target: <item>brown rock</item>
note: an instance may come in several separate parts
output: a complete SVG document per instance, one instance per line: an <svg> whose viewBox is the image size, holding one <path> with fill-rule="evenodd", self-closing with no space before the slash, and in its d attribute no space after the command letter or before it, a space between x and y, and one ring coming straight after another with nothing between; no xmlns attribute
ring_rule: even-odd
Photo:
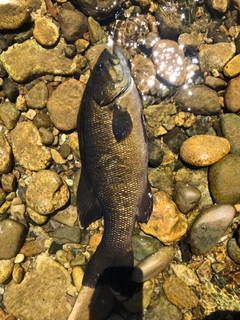
<svg viewBox="0 0 240 320"><path fill-rule="evenodd" d="M140 226L142 230L146 233L151 235L159 239L163 243L168 245L179 241L185 234L187 230L187 219L183 214L179 212L174 202L170 200L164 192L158 192L154 194L154 202L153 211L151 216L147 224L141 224Z"/></svg>
<svg viewBox="0 0 240 320"><path fill-rule="evenodd" d="M12 155L11 148L3 132L0 132L0 155L1 153L0 162L0 174L4 173L8 173L10 171L12 164Z"/></svg>
<svg viewBox="0 0 240 320"><path fill-rule="evenodd" d="M235 77L240 74L240 54L239 54L235 56L224 66L223 71L225 75L226 76L231 78Z"/></svg>
<svg viewBox="0 0 240 320"><path fill-rule="evenodd" d="M33 31L33 35L37 42L44 46L53 46L57 41L59 37L59 32L58 28L49 18L43 17L38 17L35 21Z"/></svg>
<svg viewBox="0 0 240 320"><path fill-rule="evenodd" d="M240 103L239 105L240 97L240 76L230 80L228 83L225 93L225 102L227 109L231 112L235 113L239 112L240 108Z"/></svg>
<svg viewBox="0 0 240 320"><path fill-rule="evenodd" d="M17 185L17 181L15 175L11 173L7 173L9 174L3 174L2 177L2 182L1 180L3 189L5 192L11 192L15 190Z"/></svg>
<svg viewBox="0 0 240 320"><path fill-rule="evenodd" d="M31 257L36 255L39 254L44 251L45 247L44 246L44 239L38 237L36 240L28 241L25 242L20 251L20 253L27 257Z"/></svg>

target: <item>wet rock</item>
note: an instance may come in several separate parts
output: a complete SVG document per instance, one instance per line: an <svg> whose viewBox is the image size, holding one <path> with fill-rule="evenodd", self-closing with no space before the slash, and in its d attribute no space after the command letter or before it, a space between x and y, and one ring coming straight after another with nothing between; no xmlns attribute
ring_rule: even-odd
<svg viewBox="0 0 240 320"><path fill-rule="evenodd" d="M30 108L37 109L41 109L45 107L47 102L48 96L48 90L46 84L42 81L41 81L38 83L29 90L25 97L27 105Z"/></svg>
<svg viewBox="0 0 240 320"><path fill-rule="evenodd" d="M204 81L205 85L206 85L213 89L217 91L223 89L227 86L227 82L219 78L218 78L211 76L206 76L205 79L205 83Z"/></svg>
<svg viewBox="0 0 240 320"><path fill-rule="evenodd" d="M234 56L236 49L235 44L233 43L225 43L221 42L221 43L212 44L206 46L201 49L198 56L199 58L200 67L202 72L207 72L212 70L215 69L219 71L222 71L227 62Z"/></svg>
<svg viewBox="0 0 240 320"><path fill-rule="evenodd" d="M7 220L0 221L0 244L1 242L0 251L0 260L3 259L9 259L15 257L19 251L25 239L25 238L27 231L24 225L16 221L9 219L5 219Z"/></svg>
<svg viewBox="0 0 240 320"><path fill-rule="evenodd" d="M233 238L228 241L228 243L227 248L229 257L236 263L240 265L240 247L239 247L235 238Z"/></svg>
<svg viewBox="0 0 240 320"><path fill-rule="evenodd" d="M28 221L32 224L35 225L42 225L46 223L48 219L48 216L46 216L42 215L37 212L33 210L29 207L26 208L27 213L26 217L27 221Z"/></svg>
<svg viewBox="0 0 240 320"><path fill-rule="evenodd" d="M67 202L69 198L69 191L67 186L63 179L54 172L49 170L40 170L34 175L33 175L32 179L29 184L26 191L26 202L29 207L33 210L43 215L47 215L64 206Z"/></svg>
<svg viewBox="0 0 240 320"><path fill-rule="evenodd" d="M166 295L168 300L179 308L182 309L190 309L196 307L198 303L198 299L194 292L181 280L175 276L171 276L165 280L163 284L163 288L164 292Z"/></svg>
<svg viewBox="0 0 240 320"><path fill-rule="evenodd" d="M171 268L177 277L181 280L188 286L196 286L200 283L199 282L198 278L195 272L187 266L183 264L178 264L172 263L171 266Z"/></svg>
<svg viewBox="0 0 240 320"><path fill-rule="evenodd" d="M167 40L158 40L154 45L152 51L152 56L153 62L155 66L157 74L164 80L170 84L175 86L179 86L183 84L185 80L186 74L186 69L183 50L181 49L175 41ZM171 67L174 63L174 68Z"/></svg>
<svg viewBox="0 0 240 320"><path fill-rule="evenodd" d="M3 82L2 88L10 102L15 102L19 94L19 92L18 88L16 84L12 79L8 78L5 78Z"/></svg>
<svg viewBox="0 0 240 320"><path fill-rule="evenodd" d="M60 154L57 150L53 149L51 149L51 153L53 161L58 164L65 164L66 162L66 160L62 158Z"/></svg>
<svg viewBox="0 0 240 320"><path fill-rule="evenodd" d="M148 58L145 57L141 55L136 55L133 59L131 63L131 73L136 84L138 88L142 94L146 94L150 91L155 89L158 84L157 81L156 77L156 73L153 62Z"/></svg>
<svg viewBox="0 0 240 320"><path fill-rule="evenodd" d="M163 247L158 250L158 251L144 259L138 264L137 265L134 270L132 276L133 281L139 282L142 283L149 280L153 278L161 272L163 272L173 260L174 254L173 249L170 247Z"/></svg>
<svg viewBox="0 0 240 320"><path fill-rule="evenodd" d="M74 4L75 2L87 16L92 16L94 19L99 20L103 20L108 18L113 17L115 12L120 9L121 5L123 2L123 0L118 0L114 2L113 2L109 0L103 2L100 0L95 0L91 1L85 0L73 0Z"/></svg>
<svg viewBox="0 0 240 320"><path fill-rule="evenodd" d="M58 17L60 25L60 26L64 39L69 42L73 42L78 39L82 37L84 33L88 30L87 18L83 13L78 11L62 9L58 14Z"/></svg>
<svg viewBox="0 0 240 320"><path fill-rule="evenodd" d="M79 293L80 288L81 290L82 285L82 281L84 273L83 269L79 266L75 266L72 271L72 276L74 285L76 288Z"/></svg>
<svg viewBox="0 0 240 320"><path fill-rule="evenodd" d="M231 205L225 204L227 205L215 205L202 211L197 217L194 221L190 233L190 241L191 249L193 253L198 255L205 254L215 246L219 240L224 234L232 222L236 212L234 207Z"/></svg>
<svg viewBox="0 0 240 320"><path fill-rule="evenodd" d="M42 127L45 128L49 128L53 125L50 118L49 114L43 113L40 113L36 114L36 115L33 120L33 123L38 129Z"/></svg>
<svg viewBox="0 0 240 320"><path fill-rule="evenodd" d="M78 141L78 137L77 132L75 132L69 135L69 144L72 152L74 156L76 156L79 160L80 158L80 154Z"/></svg>
<svg viewBox="0 0 240 320"><path fill-rule="evenodd" d="M0 30L3 29L8 29L13 30L18 28L28 19L29 15L29 11L27 10L28 6L28 2L24 0L18 0L17 2L13 1L4 1L0 3L0 14L1 18L0 23Z"/></svg>
<svg viewBox="0 0 240 320"><path fill-rule="evenodd" d="M226 106L229 111L232 112L236 113L239 112L240 108L240 107L238 102L240 98L240 76L230 80L228 83L225 93L225 98L224 96Z"/></svg>
<svg viewBox="0 0 240 320"><path fill-rule="evenodd" d="M71 227L73 227L78 217L77 208L76 206L70 205L65 209L63 210L59 210L53 217L54 220Z"/></svg>
<svg viewBox="0 0 240 320"><path fill-rule="evenodd" d="M83 67L86 65L86 61L84 57L79 55L75 56L72 60L65 57L64 50L66 45L64 41L60 40L57 46L47 49L38 44L35 39L31 39L26 41L21 44L14 44L14 46L9 47L7 51L3 52L0 56L0 62L1 62L11 78L15 81L20 83L29 81L33 79L46 74L63 75L72 75L77 67Z"/></svg>
<svg viewBox="0 0 240 320"><path fill-rule="evenodd" d="M201 283L208 282L210 282L212 277L212 273L211 262L209 259L207 259L203 261L201 265L197 268L196 272Z"/></svg>
<svg viewBox="0 0 240 320"><path fill-rule="evenodd" d="M221 109L218 97L215 91L203 85L194 85L196 86L185 88L181 87L174 96L174 99L176 103L182 111L191 112L195 114L206 115L210 115L218 113ZM191 99L188 98L191 96Z"/></svg>
<svg viewBox="0 0 240 320"><path fill-rule="evenodd" d="M107 35L103 30L101 27L101 25L90 16L89 18L88 16L88 25L90 40L92 45L100 44L102 43L106 43L107 41Z"/></svg>
<svg viewBox="0 0 240 320"><path fill-rule="evenodd" d="M213 198L216 203L224 203L235 204L240 201L240 182L238 178L240 174L240 156L238 155L229 154L215 164L210 167L209 174L209 187Z"/></svg>
<svg viewBox="0 0 240 320"><path fill-rule="evenodd" d="M40 135L36 127L32 123L28 122L22 122L17 124L16 128L11 132L12 144L13 153L15 158L21 166L25 167L24 168L36 171L39 170L44 169L50 164L51 160L51 156L50 152L46 147L42 145Z"/></svg>
<svg viewBox="0 0 240 320"><path fill-rule="evenodd" d="M160 190L164 191L169 194L171 194L173 189L173 173L171 169L172 168L167 167L163 168L164 167L161 167L157 168L149 168L148 171L148 176L150 184L153 188L156 188Z"/></svg>
<svg viewBox="0 0 240 320"><path fill-rule="evenodd" d="M6 194L5 191L1 188L0 189L0 206L3 206L1 205L5 202L6 198Z"/></svg>
<svg viewBox="0 0 240 320"><path fill-rule="evenodd" d="M38 17L34 22L33 35L36 41L41 45L49 47L55 45L59 37L59 30L57 26L48 18L44 17Z"/></svg>
<svg viewBox="0 0 240 320"><path fill-rule="evenodd" d="M124 306L127 307L125 308L131 312L138 312L148 307L153 292L154 286L154 282L153 280L149 280L144 283L142 289L138 292L134 294L131 298L124 302Z"/></svg>
<svg viewBox="0 0 240 320"><path fill-rule="evenodd" d="M162 245L159 240L156 239L152 237L139 235L133 235L132 238L133 254L134 252L134 259L140 261L159 250L162 246Z"/></svg>
<svg viewBox="0 0 240 320"><path fill-rule="evenodd" d="M98 246L101 241L102 237L102 233L96 233L92 235L90 239L89 244L91 248L92 252L95 252Z"/></svg>
<svg viewBox="0 0 240 320"><path fill-rule="evenodd" d="M67 226L63 227L61 227L49 233L50 237L54 238L54 240L58 243L62 244L71 242L75 243L79 243L80 241L80 228L76 228Z"/></svg>
<svg viewBox="0 0 240 320"><path fill-rule="evenodd" d="M182 33L178 38L178 44L185 47L188 51L193 52L197 52L200 46L201 42L201 40L198 34L194 32L190 33Z"/></svg>
<svg viewBox="0 0 240 320"><path fill-rule="evenodd" d="M225 0L221 1L217 0L211 0L210 2L213 9L219 12L224 13L225 13L229 5L230 1L231 0Z"/></svg>
<svg viewBox="0 0 240 320"><path fill-rule="evenodd" d="M77 125L77 116L78 112L85 86L77 80L73 79L69 79L60 85L53 93L49 99L47 103L47 107L51 120L56 127L61 130L67 131L75 129Z"/></svg>
<svg viewBox="0 0 240 320"><path fill-rule="evenodd" d="M240 73L240 69L239 65L240 61L240 54L234 56L224 67L223 71L226 77L232 78L239 75Z"/></svg>
<svg viewBox="0 0 240 320"><path fill-rule="evenodd" d="M7 174L3 174L2 177L2 186L4 190L5 191L10 193L11 192L15 190L17 185L17 180L14 174L13 173L9 173Z"/></svg>
<svg viewBox="0 0 240 320"><path fill-rule="evenodd" d="M227 139L216 136L206 135L197 135L188 139L181 145L180 154L181 159L187 163L196 166L208 166L213 164L221 160L224 156L228 154L230 150L230 144Z"/></svg>
<svg viewBox="0 0 240 320"><path fill-rule="evenodd" d="M154 194L154 202L153 211L151 216L147 224L141 224L140 226L143 231L147 234L149 234L159 239L163 243L167 245L177 242L184 236L187 230L187 219L183 214L179 212L175 204L167 197L165 193L160 191Z"/></svg>
<svg viewBox="0 0 240 320"><path fill-rule="evenodd" d="M0 174L7 173L11 170L12 164L12 153L11 148L3 132L0 131L0 155L1 153L0 162Z"/></svg>
<svg viewBox="0 0 240 320"><path fill-rule="evenodd" d="M150 165L154 168L158 167L161 163L163 159L164 155L164 151L162 150L160 145L157 141L153 140L150 140L148 144L148 149L149 155L148 160Z"/></svg>
<svg viewBox="0 0 240 320"><path fill-rule="evenodd" d="M13 261L11 260L2 260L1 258L0 263L0 284L2 284L4 282L11 276L14 265ZM0 315L1 317L1 313Z"/></svg>
<svg viewBox="0 0 240 320"><path fill-rule="evenodd" d="M220 117L220 122L221 130L224 138L225 137L230 143L231 147L230 152L234 154L240 154L240 118L238 115L234 114L225 114Z"/></svg>
<svg viewBox="0 0 240 320"><path fill-rule="evenodd" d="M180 211L181 212L185 214L191 211L197 204L201 198L201 193L199 189L194 186L190 184L187 184L183 182L179 181L180 182L176 182L173 194L173 199L177 206Z"/></svg>
<svg viewBox="0 0 240 320"><path fill-rule="evenodd" d="M164 135L163 140L168 146L170 150L176 154L178 154L180 150L182 144L187 138L187 137L181 129L177 127L174 127L173 129Z"/></svg>
<svg viewBox="0 0 240 320"><path fill-rule="evenodd" d="M71 154L71 150L70 146L66 143L65 143L61 145L59 149L59 152L61 156L65 159Z"/></svg>
<svg viewBox="0 0 240 320"><path fill-rule="evenodd" d="M19 263L15 263L14 266L12 274L13 281L18 284L23 280L24 274L24 270L20 264Z"/></svg>
<svg viewBox="0 0 240 320"><path fill-rule="evenodd" d="M23 245L20 251L20 253L24 255L26 257L32 257L39 254L45 250L46 249L44 243L45 245L45 239L40 237L37 237L36 240L26 241Z"/></svg>
<svg viewBox="0 0 240 320"><path fill-rule="evenodd" d="M74 294L74 289L71 284L71 280L67 270L58 263L45 255L39 255L36 261L36 265L32 267L31 272L27 272L23 280L19 285L12 282L7 286L4 296L4 304L8 311L19 318L26 319L32 318L37 319L40 313L42 318L49 319L54 319L65 320L70 312L71 310L71 306L67 300L66 292ZM20 295L22 299L18 299Z"/></svg>
<svg viewBox="0 0 240 320"><path fill-rule="evenodd" d="M51 146L53 144L54 140L54 136L51 131L50 131L45 128L41 127L40 129L39 127L39 133L41 138L42 144L44 144L46 146ZM51 151L51 158L52 156L52 149Z"/></svg>
<svg viewBox="0 0 240 320"><path fill-rule="evenodd" d="M8 130L12 130L15 127L20 116L20 113L16 108L15 104L8 101L5 101L4 103L0 105L0 119L6 127Z"/></svg>

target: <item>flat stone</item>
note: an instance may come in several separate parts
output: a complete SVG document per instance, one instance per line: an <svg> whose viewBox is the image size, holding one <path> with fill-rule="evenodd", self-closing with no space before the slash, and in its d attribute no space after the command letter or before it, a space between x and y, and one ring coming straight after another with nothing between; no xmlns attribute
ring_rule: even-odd
<svg viewBox="0 0 240 320"><path fill-rule="evenodd" d="M73 227L78 218L77 207L72 205L69 205L68 207L63 210L59 210L52 218L52 219L68 226Z"/></svg>
<svg viewBox="0 0 240 320"><path fill-rule="evenodd" d="M51 232L49 233L50 237L54 238L54 240L58 243L62 244L67 243L79 243L80 241L81 232L79 227L73 227L66 226L55 229L53 232Z"/></svg>
<svg viewBox="0 0 240 320"><path fill-rule="evenodd" d="M159 240L149 236L137 235L133 235L132 238L132 245L133 249L134 257L135 260L140 261L159 250L162 246L161 242Z"/></svg>
<svg viewBox="0 0 240 320"><path fill-rule="evenodd" d="M240 178L239 180L240 172L240 155L228 154L218 162L211 166L209 170L209 186L211 194L215 202L219 204L219 203L234 204L239 203L240 199Z"/></svg>
<svg viewBox="0 0 240 320"><path fill-rule="evenodd" d="M183 84L185 80L186 74L186 69L184 53L182 49L179 46L177 42L170 40L158 40L154 45L152 51L152 56L153 62L155 66L157 74L164 80L170 84L175 86L179 86Z"/></svg>
<svg viewBox="0 0 240 320"><path fill-rule="evenodd" d="M65 57L64 52L66 45L64 40L60 39L58 45L53 48L49 48L47 49L38 44L35 39L31 39L17 45L17 43L10 47L0 55L0 62L1 62L11 78L17 82L21 83L26 82L46 74L61 75L72 75L77 68L86 66L86 59L80 55L76 55L72 60Z"/></svg>
<svg viewBox="0 0 240 320"><path fill-rule="evenodd" d="M25 275L23 281L19 284L12 282L6 287L4 295L4 304L9 313L13 313L15 317L22 319L38 319L40 314L43 319L51 319L66 320L71 310L71 306L67 299L67 293L73 294L77 291L71 284L71 280L67 270L51 258L43 254L37 257L36 263ZM22 299L18 299L20 295Z"/></svg>
<svg viewBox="0 0 240 320"><path fill-rule="evenodd" d="M14 220L10 219L4 219L6 220L0 221L0 244L1 242L0 251L0 260L3 259L9 259L14 257L18 254L20 249L23 244L27 232L26 227L22 224Z"/></svg>
<svg viewBox="0 0 240 320"><path fill-rule="evenodd" d="M12 148L14 156L19 165L23 166L24 168L36 171L46 168L51 162L52 158L49 149L42 145L41 138L38 130L32 123L28 122L19 122L16 127L11 133L12 143Z"/></svg>
<svg viewBox="0 0 240 320"><path fill-rule="evenodd" d="M226 43L220 42L222 43L211 44L201 48L198 55L199 59L200 67L202 72L208 72L214 69L215 69L221 72L226 64L234 55L236 51L236 48L234 43Z"/></svg>
<svg viewBox="0 0 240 320"><path fill-rule="evenodd" d="M11 147L10 146L3 132L0 131L0 155L1 153L0 162L0 172L1 174L6 173L8 173L12 167L13 160Z"/></svg>
<svg viewBox="0 0 240 320"><path fill-rule="evenodd" d="M221 130L224 138L225 138L229 141L231 146L230 153L236 154L240 154L240 116L232 113L228 113L221 116L220 119Z"/></svg>
<svg viewBox="0 0 240 320"><path fill-rule="evenodd" d="M232 112L236 113L239 112L240 108L239 104L240 94L240 76L237 77L232 79L228 82L228 83L227 87L225 91L225 98L224 96L226 106L229 111Z"/></svg>
<svg viewBox="0 0 240 320"><path fill-rule="evenodd" d="M195 114L206 115L210 115L218 113L221 109L221 107L217 93L213 90L203 85L195 85L191 87L183 87L179 88L174 96L175 103L179 106L180 110L188 112L191 112Z"/></svg>
<svg viewBox="0 0 240 320"><path fill-rule="evenodd" d="M193 253L198 255L205 254L215 246L219 240L224 234L232 222L234 217L236 213L234 206L227 204L220 205L215 205L202 211L193 222L190 233L190 241L191 249Z"/></svg>
<svg viewBox="0 0 240 320"><path fill-rule="evenodd" d="M42 81L41 81L38 83L29 90L25 97L27 105L30 108L37 109L41 109L45 107L48 99L48 90L46 84Z"/></svg>
<svg viewBox="0 0 240 320"><path fill-rule="evenodd" d="M183 142L180 149L180 156L182 160L189 164L196 166L208 166L213 164L221 160L224 156L228 154L230 150L230 144L227 139L221 137L209 135L197 135L190 138Z"/></svg>
<svg viewBox="0 0 240 320"><path fill-rule="evenodd" d="M36 41L40 44L47 47L55 45L59 37L59 29L56 24L53 23L51 19L44 17L37 17L35 21L34 22L33 35Z"/></svg>
<svg viewBox="0 0 240 320"><path fill-rule="evenodd" d="M8 130L12 130L15 127L20 116L20 112L17 109L15 104L9 101L5 101L4 103L0 105L0 118Z"/></svg>
<svg viewBox="0 0 240 320"><path fill-rule="evenodd" d="M76 129L77 123L77 116L82 97L85 87L85 85L74 79L69 79L57 87L57 88L53 93L49 99L47 103L47 107L51 120L56 127L61 130L67 131L71 130Z"/></svg>
<svg viewBox="0 0 240 320"><path fill-rule="evenodd" d="M165 280L163 284L163 289L169 301L181 309L190 309L196 307L198 303L198 299L194 292L181 280L175 276L171 276Z"/></svg>
<svg viewBox="0 0 240 320"><path fill-rule="evenodd" d="M238 76L240 73L240 54L239 54L235 56L224 66L223 71L225 76L231 78Z"/></svg>
<svg viewBox="0 0 240 320"><path fill-rule="evenodd" d="M199 280L194 270L183 264L178 264L172 263L171 266L171 268L177 277L181 280L188 286L195 286L199 285Z"/></svg>
<svg viewBox="0 0 240 320"><path fill-rule="evenodd" d="M47 215L64 206L67 202L69 198L69 191L67 186L63 179L56 173L52 171L48 170L40 170L34 175L33 175L32 179L29 184L26 191L26 203L30 208L38 213L43 215Z"/></svg>
<svg viewBox="0 0 240 320"><path fill-rule="evenodd" d="M29 15L28 6L28 2L24 0L20 0L16 1L12 0L7 0L9 1L1 1L0 6L0 17L1 15L0 24L0 30L5 29L7 29L12 30L17 29L28 19Z"/></svg>
<svg viewBox="0 0 240 320"><path fill-rule="evenodd" d="M153 210L150 218L147 224L140 224L140 228L147 234L149 234L159 239L163 243L167 245L177 242L184 236L187 230L187 221L186 216L179 212L174 202L169 199L165 193L160 191L160 192L155 193L153 197L154 201Z"/></svg>

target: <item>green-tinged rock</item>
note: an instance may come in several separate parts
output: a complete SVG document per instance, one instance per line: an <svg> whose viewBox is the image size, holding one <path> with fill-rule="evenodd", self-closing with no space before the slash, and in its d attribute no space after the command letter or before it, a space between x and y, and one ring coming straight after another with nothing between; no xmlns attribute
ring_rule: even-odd
<svg viewBox="0 0 240 320"><path fill-rule="evenodd" d="M4 124L8 130L12 130L15 127L20 116L20 111L16 109L16 107L14 103L7 101L0 105L0 119Z"/></svg>
<svg viewBox="0 0 240 320"><path fill-rule="evenodd" d="M228 113L221 116L220 119L221 130L223 135L230 143L231 149L230 148L230 153L235 154L239 154L240 156L240 116L236 114L232 113Z"/></svg>
<svg viewBox="0 0 240 320"><path fill-rule="evenodd" d="M134 259L140 261L157 251L162 247L162 245L160 241L152 237L139 235L133 235L132 238L133 254L134 252Z"/></svg>

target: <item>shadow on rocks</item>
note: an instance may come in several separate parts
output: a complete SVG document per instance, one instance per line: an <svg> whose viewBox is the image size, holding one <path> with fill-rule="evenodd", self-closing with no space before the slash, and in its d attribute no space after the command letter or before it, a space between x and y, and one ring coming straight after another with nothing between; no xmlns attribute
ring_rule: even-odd
<svg viewBox="0 0 240 320"><path fill-rule="evenodd" d="M212 313L206 317L205 316L205 320L239 320L240 318L240 312L234 311L224 310L226 311L217 311Z"/></svg>

